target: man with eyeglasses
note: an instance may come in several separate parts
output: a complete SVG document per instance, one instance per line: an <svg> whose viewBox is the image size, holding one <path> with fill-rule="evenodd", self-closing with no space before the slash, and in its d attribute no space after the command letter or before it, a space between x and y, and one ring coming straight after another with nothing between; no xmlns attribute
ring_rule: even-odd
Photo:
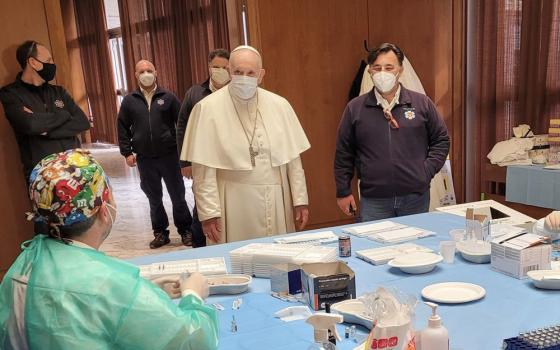
<svg viewBox="0 0 560 350"><path fill-rule="evenodd" d="M25 177L27 182L31 171L36 164L47 155L81 147L77 135L91 127L85 114L75 103L72 98L64 88L60 86L49 84L54 78L56 73L56 66L48 49L43 45L34 41L26 41L16 49L16 58L22 69L14 82L0 89L0 100L3 105L6 116L14 131L19 147Z"/></svg>
<svg viewBox="0 0 560 350"><path fill-rule="evenodd" d="M360 221L369 221L428 212L430 197L429 191L431 179L443 166L449 151L449 138L446 126L433 103L427 96L405 89L398 81L403 71L404 54L396 45L385 43L369 53L368 58L369 71L374 84L373 90L350 101L346 107L339 125L334 166L338 206L347 215L353 215L357 207L352 192L351 182L354 176L355 167L359 166L360 180Z"/></svg>

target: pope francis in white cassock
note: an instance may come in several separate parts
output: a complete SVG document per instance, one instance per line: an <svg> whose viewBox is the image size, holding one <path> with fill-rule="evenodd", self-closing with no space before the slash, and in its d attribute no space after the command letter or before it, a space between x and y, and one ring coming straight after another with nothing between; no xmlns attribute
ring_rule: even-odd
<svg viewBox="0 0 560 350"><path fill-rule="evenodd" d="M310 145L295 113L288 101L282 97L258 87L265 74L259 52L250 46L240 46L232 51L230 58L231 81L229 85L213 93L195 105L189 119L180 159L192 162L193 172L193 189L200 219L209 244L243 240L295 231L294 215L299 229L303 229L308 219L308 198L305 177L300 156Z"/></svg>

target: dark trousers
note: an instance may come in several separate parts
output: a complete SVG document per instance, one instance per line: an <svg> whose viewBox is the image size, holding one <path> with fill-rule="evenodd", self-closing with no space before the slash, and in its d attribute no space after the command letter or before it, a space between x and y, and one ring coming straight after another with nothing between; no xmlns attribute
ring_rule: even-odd
<svg viewBox="0 0 560 350"><path fill-rule="evenodd" d="M430 192L429 190L424 193L420 194L413 193L408 195L385 198L371 198L361 197L360 202L360 221L365 222L390 218L394 217L418 214L428 212L430 200Z"/></svg>
<svg viewBox="0 0 560 350"><path fill-rule="evenodd" d="M206 246L206 238L203 232L202 226L200 221L199 220L196 205L195 206L193 210L193 215L192 224L191 228L193 236L192 235L193 248Z"/></svg>
<svg viewBox="0 0 560 350"><path fill-rule="evenodd" d="M189 231L192 224L192 219L185 198L185 188L180 170L178 154L174 153L159 157L144 157L138 154L137 163L141 181L141 188L149 200L151 221L154 234L161 233L168 234L169 221L163 204L162 179L165 183L168 192L172 202L173 214L174 222L179 234L183 235Z"/></svg>

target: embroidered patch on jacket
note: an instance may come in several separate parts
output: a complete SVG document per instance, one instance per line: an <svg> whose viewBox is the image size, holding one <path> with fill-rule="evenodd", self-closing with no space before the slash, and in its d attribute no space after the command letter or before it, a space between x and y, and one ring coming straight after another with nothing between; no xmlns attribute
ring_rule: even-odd
<svg viewBox="0 0 560 350"><path fill-rule="evenodd" d="M64 106L65 106L63 101L58 99L54 101L54 105L59 108L64 108Z"/></svg>
<svg viewBox="0 0 560 350"><path fill-rule="evenodd" d="M415 118L415 112L412 110L407 110L409 111L405 111L404 115L407 120L411 120Z"/></svg>
<svg viewBox="0 0 560 350"><path fill-rule="evenodd" d="M164 100L160 98L160 99L157 100L156 103L161 106L164 105L165 101Z"/></svg>

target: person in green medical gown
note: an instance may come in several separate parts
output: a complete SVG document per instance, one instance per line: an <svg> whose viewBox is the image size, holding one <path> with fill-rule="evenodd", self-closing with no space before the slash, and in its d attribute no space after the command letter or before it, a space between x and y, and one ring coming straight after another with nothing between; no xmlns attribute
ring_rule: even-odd
<svg viewBox="0 0 560 350"><path fill-rule="evenodd" d="M208 296L207 281L199 274L193 274L184 282L167 284L168 296L162 287L168 280L152 282L141 278L137 266L107 256L97 250L111 230L116 214L116 207L108 180L101 166L87 151L78 149L47 156L33 170L30 176L30 195L33 205L33 212L28 214L29 219L45 222L49 227L49 235L37 235L22 245L22 252L7 273L0 285L0 349L197 349L216 349L218 344L217 316L215 310L205 305L202 299ZM182 296L178 304L171 300L170 296Z"/></svg>

